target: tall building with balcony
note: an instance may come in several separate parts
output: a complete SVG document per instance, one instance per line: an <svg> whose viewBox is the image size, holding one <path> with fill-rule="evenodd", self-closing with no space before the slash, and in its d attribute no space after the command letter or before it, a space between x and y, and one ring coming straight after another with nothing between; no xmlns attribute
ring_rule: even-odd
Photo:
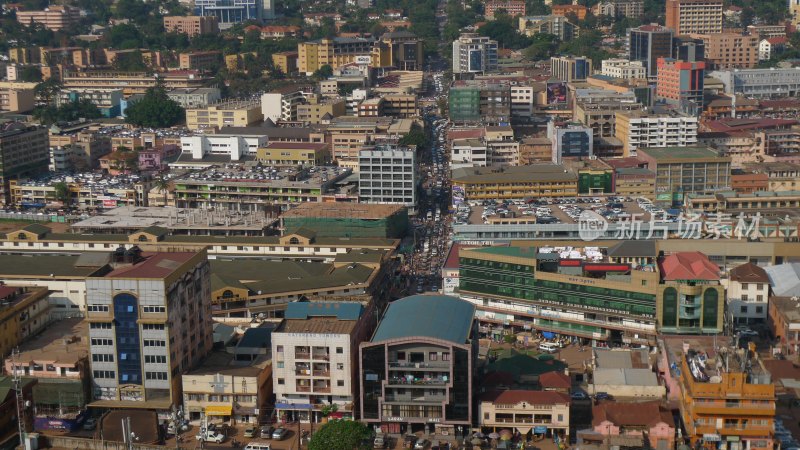
<svg viewBox="0 0 800 450"><path fill-rule="evenodd" d="M703 35L702 37L705 47L705 61L709 68L714 70L733 69L748 69L756 67L759 61L759 46L760 38L756 35L747 35L739 33L727 32L725 33L719 33Z"/></svg>
<svg viewBox="0 0 800 450"><path fill-rule="evenodd" d="M319 422L323 416L322 409L336 405L337 411L334 417L353 416L358 404L358 354L359 344L368 339L374 325L374 315L366 311L360 302L295 302L287 305L284 319L272 335L273 375L273 388L279 419L309 422L309 415L314 422Z"/></svg>
<svg viewBox="0 0 800 450"><path fill-rule="evenodd" d="M669 58L658 58L658 71L656 93L658 97L672 103L683 105L694 105L701 108L703 102L703 97L705 66L705 62L687 62L679 61Z"/></svg>
<svg viewBox="0 0 800 450"><path fill-rule="evenodd" d="M623 143L623 156L635 154L638 148L655 147L684 147L697 145L698 123L697 117L685 115L672 111L665 111L660 113L637 111L616 111L615 129L616 137Z"/></svg>
<svg viewBox="0 0 800 450"><path fill-rule="evenodd" d="M118 407L128 404L143 408L166 411L182 402L181 374L195 367L210 351L213 343L212 332L209 266L205 251L142 253L135 247L125 251L118 251L113 254L112 270L103 276L88 278L86 282L87 319L89 323L89 351L92 356L91 364L94 405L101 407Z"/></svg>
<svg viewBox="0 0 800 450"><path fill-rule="evenodd" d="M473 382L477 357L477 328L474 321L475 307L468 302L449 296L431 295L417 295L397 300L390 304L371 340L360 345L360 412L361 420L388 433L413 433L419 431L453 434L458 430L462 434L468 433L475 414L473 410Z"/></svg>
<svg viewBox="0 0 800 450"><path fill-rule="evenodd" d="M487 37L472 33L465 33L452 43L453 67L453 74L460 74L477 73L482 74L496 70L498 66L498 42Z"/></svg>
<svg viewBox="0 0 800 450"><path fill-rule="evenodd" d="M657 76L658 70L658 59L662 57L670 57L673 37L673 32L669 28L654 24L649 24L628 30L627 51L629 61L641 61L646 68L646 73L648 77L653 78Z"/></svg>
<svg viewBox="0 0 800 450"><path fill-rule="evenodd" d="M774 424L776 409L776 393L770 374L751 347L738 352L736 349L724 347L709 353L698 348L690 348L678 353L680 360L675 362L680 367L679 384L681 392L680 413L686 434L692 448L738 449L767 450L773 448Z"/></svg>
<svg viewBox="0 0 800 450"><path fill-rule="evenodd" d="M720 271L718 266L710 261L707 256L699 252L678 252L664 257L659 263L661 275L661 283L658 290L658 309L657 314L660 331L664 333L721 333L723 329L725 302L725 289L720 283Z"/></svg>
<svg viewBox="0 0 800 450"><path fill-rule="evenodd" d="M17 11L16 14L17 21L24 26L28 26L34 23L39 24L45 28L54 31L59 31L65 29L78 23L81 17L80 9L76 7L70 6L53 5L43 10L35 11Z"/></svg>
<svg viewBox="0 0 800 450"><path fill-rule="evenodd" d="M406 206L412 211L416 209L417 197L418 170L415 149L392 146L377 146L373 149L367 149L359 151L359 198L361 203L394 204L400 204Z"/></svg>
<svg viewBox="0 0 800 450"><path fill-rule="evenodd" d="M665 26L675 31L676 35L721 33L723 29L723 0L667 0L666 5L666 19Z"/></svg>

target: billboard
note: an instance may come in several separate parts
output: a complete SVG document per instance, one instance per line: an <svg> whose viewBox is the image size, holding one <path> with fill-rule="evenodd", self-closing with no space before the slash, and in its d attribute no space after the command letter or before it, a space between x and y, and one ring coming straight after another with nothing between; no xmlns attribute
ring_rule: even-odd
<svg viewBox="0 0 800 450"><path fill-rule="evenodd" d="M551 82L547 83L547 104L565 104L567 101L567 92L566 83L561 81L557 82Z"/></svg>
<svg viewBox="0 0 800 450"><path fill-rule="evenodd" d="M356 56L355 61L356 64L363 64L367 65L371 64L371 56L366 55L362 55L360 56Z"/></svg>

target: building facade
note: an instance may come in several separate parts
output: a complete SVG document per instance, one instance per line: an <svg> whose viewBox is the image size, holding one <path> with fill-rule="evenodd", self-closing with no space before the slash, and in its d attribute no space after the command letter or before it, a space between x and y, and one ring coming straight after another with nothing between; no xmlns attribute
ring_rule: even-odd
<svg viewBox="0 0 800 450"><path fill-rule="evenodd" d="M715 70L734 69L750 69L755 67L759 61L759 37L756 35L745 35L738 33L727 32L723 33L706 34L702 38L705 44L704 53L705 60L709 69Z"/></svg>
<svg viewBox="0 0 800 450"><path fill-rule="evenodd" d="M697 145L698 121L697 117L676 113L649 113L638 111L621 111L616 113L616 137L623 143L623 156L628 156L636 153L637 148L654 147L684 147Z"/></svg>
<svg viewBox="0 0 800 450"><path fill-rule="evenodd" d="M416 209L417 197L418 169L416 159L416 153L415 149L385 146L377 146L375 149L359 151L359 198L362 203L401 204L414 211Z"/></svg>
<svg viewBox="0 0 800 450"><path fill-rule="evenodd" d="M11 200L10 180L28 175L34 175L48 170L49 159L48 130L44 127L31 126L20 122L8 122L0 126L0 200L8 204Z"/></svg>
<svg viewBox="0 0 800 450"><path fill-rule="evenodd" d="M182 33L192 37L204 34L214 34L219 32L219 25L218 18L214 16L164 16L164 27L166 32Z"/></svg>
<svg viewBox="0 0 800 450"><path fill-rule="evenodd" d="M664 57L670 57L673 35L673 31L666 27L658 25L643 25L639 27L628 30L628 39L627 43L628 57L629 61L641 61L646 69L647 76L653 78L657 76L659 68L658 65L658 59Z"/></svg>
<svg viewBox="0 0 800 450"><path fill-rule="evenodd" d="M551 57L550 63L551 65L551 75L558 80L568 82L585 81L592 73L592 60L585 57Z"/></svg>
<svg viewBox="0 0 800 450"><path fill-rule="evenodd" d="M721 280L726 289L726 294L728 313L726 320L735 325L765 324L767 320L768 314L768 303L770 291L770 283L768 275L764 269L752 263L745 263L730 270L727 277Z"/></svg>
<svg viewBox="0 0 800 450"><path fill-rule="evenodd" d="M658 311L659 329L664 333L690 334L695 333L721 333L724 326L725 289L720 283L719 267L710 261L707 256L699 252L679 252L667 256L660 261L661 281L658 291Z"/></svg>
<svg viewBox="0 0 800 450"><path fill-rule="evenodd" d="M730 188L730 177L731 173L730 158L718 156L716 152L704 147L666 147L662 148L638 148L638 158L647 163L649 169L656 173L656 192L657 198L663 201L682 201L685 194L711 192Z"/></svg>
<svg viewBox="0 0 800 450"><path fill-rule="evenodd" d="M568 395L562 392L521 390L489 391L482 395L479 401L479 408L480 426L484 428L490 428L494 431L509 428L524 435L532 432L538 435L544 435L551 438L556 435L563 439L569 436L570 399Z"/></svg>
<svg viewBox="0 0 800 450"><path fill-rule="evenodd" d="M705 66L705 62L685 62L674 60L670 58L658 58L658 71L656 93L658 97L680 105L689 104L699 106L703 105L703 97Z"/></svg>
<svg viewBox="0 0 800 450"><path fill-rule="evenodd" d="M727 94L735 94L747 97L767 99L777 97L796 97L800 92L800 68L770 68L766 69L748 69L717 71L710 72L708 75L721 81Z"/></svg>
<svg viewBox="0 0 800 450"><path fill-rule="evenodd" d="M264 118L261 108L261 102L257 100L231 100L213 104L203 108L191 108L186 110L186 121L188 129L199 130L213 128L220 129L224 127L247 127L261 122Z"/></svg>
<svg viewBox="0 0 800 450"><path fill-rule="evenodd" d="M471 33L465 33L453 42L452 48L453 54L453 73L456 74L478 73L482 74L496 70L498 66L498 43L490 38Z"/></svg>
<svg viewBox="0 0 800 450"><path fill-rule="evenodd" d="M666 7L666 26L674 31L676 35L703 34L722 33L723 27L723 0L667 0Z"/></svg>

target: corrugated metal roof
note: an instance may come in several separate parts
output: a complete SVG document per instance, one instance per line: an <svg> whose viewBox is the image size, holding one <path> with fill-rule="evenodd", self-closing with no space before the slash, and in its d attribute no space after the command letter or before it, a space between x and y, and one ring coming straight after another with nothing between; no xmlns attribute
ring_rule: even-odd
<svg viewBox="0 0 800 450"><path fill-rule="evenodd" d="M397 300L390 304L373 337L372 342L409 337L426 337L444 340L459 344L464 344L470 336L474 315L475 308L473 304L455 297L438 295L416 295Z"/></svg>
<svg viewBox="0 0 800 450"><path fill-rule="evenodd" d="M800 263L793 263L789 264L783 264L764 267L769 279L775 296L800 296Z"/></svg>
<svg viewBox="0 0 800 450"><path fill-rule="evenodd" d="M339 320L358 320L363 311L363 307L360 303L350 302L295 302L287 304L287 308L284 317L287 319L298 319L302 320L311 317L335 317Z"/></svg>

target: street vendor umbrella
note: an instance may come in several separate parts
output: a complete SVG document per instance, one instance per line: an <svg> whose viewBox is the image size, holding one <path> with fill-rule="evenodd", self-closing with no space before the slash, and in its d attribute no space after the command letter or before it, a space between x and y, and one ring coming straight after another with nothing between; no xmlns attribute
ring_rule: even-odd
<svg viewBox="0 0 800 450"><path fill-rule="evenodd" d="M505 430L505 429L500 432L500 439L503 440L511 440L513 436L513 433L509 430Z"/></svg>
<svg viewBox="0 0 800 450"><path fill-rule="evenodd" d="M474 437L479 438L483 438L485 436L482 432L478 431L473 434Z"/></svg>
<svg viewBox="0 0 800 450"><path fill-rule="evenodd" d="M469 442L474 445L480 445L484 442L482 440L476 437L475 437Z"/></svg>
<svg viewBox="0 0 800 450"><path fill-rule="evenodd" d="M491 439L497 439L501 436L498 433L494 432L490 434L487 436Z"/></svg>

